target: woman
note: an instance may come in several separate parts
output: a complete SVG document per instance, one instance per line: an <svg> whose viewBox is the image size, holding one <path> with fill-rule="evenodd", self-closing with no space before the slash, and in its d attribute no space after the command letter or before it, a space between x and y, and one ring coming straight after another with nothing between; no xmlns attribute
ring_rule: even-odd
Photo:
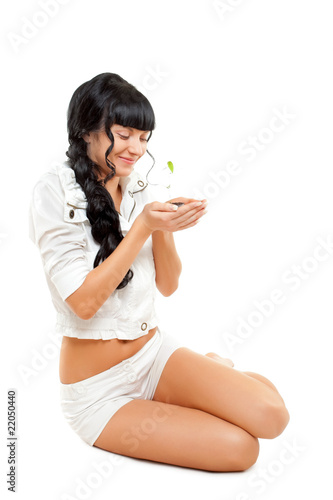
<svg viewBox="0 0 333 500"><path fill-rule="evenodd" d="M119 454L188 467L213 471L237 471L246 469L255 463L259 451L258 438L274 438L282 432L288 423L289 416L282 398L273 384L258 374L234 370L232 362L213 353L201 355L184 346L161 328L154 306L156 288L165 296L170 296L177 288L182 266L175 247L173 232L193 227L206 212L206 201L183 198L156 200L162 194L133 168L135 164L147 152L147 145L156 123L151 104L136 88L116 74L104 73L81 85L74 93L68 109L69 148L67 152L68 161L44 174L34 188L31 210L31 237L40 250L46 277L57 313L56 329L63 334L60 358L61 404L67 421L83 440L89 444Z"/></svg>

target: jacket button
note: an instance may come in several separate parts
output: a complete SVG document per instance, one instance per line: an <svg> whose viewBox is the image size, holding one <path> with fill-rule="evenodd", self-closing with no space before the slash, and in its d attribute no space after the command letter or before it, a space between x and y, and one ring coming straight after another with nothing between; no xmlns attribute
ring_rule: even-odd
<svg viewBox="0 0 333 500"><path fill-rule="evenodd" d="M142 323L141 328L142 331L145 331L147 328L147 323Z"/></svg>
<svg viewBox="0 0 333 500"><path fill-rule="evenodd" d="M75 214L74 210L70 210L69 215L70 218L73 219Z"/></svg>

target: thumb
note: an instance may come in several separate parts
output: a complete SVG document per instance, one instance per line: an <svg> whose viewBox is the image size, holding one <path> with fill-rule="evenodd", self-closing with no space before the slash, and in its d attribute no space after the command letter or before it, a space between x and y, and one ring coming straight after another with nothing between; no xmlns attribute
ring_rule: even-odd
<svg viewBox="0 0 333 500"><path fill-rule="evenodd" d="M178 206L168 202L162 203L164 202L153 202L151 205L151 209L155 211L168 212L174 212L178 210Z"/></svg>
<svg viewBox="0 0 333 500"><path fill-rule="evenodd" d="M168 202L163 204L166 208L167 211L169 211L173 212L178 210L178 205L171 203L173 202Z"/></svg>

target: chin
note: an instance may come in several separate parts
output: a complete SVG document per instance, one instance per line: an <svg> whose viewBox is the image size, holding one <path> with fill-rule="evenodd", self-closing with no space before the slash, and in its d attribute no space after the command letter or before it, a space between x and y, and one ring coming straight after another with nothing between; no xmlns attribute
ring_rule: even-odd
<svg viewBox="0 0 333 500"><path fill-rule="evenodd" d="M116 174L120 177L125 177L129 175L130 175L133 170L133 166L130 166L130 164L127 168L122 166L121 168L116 168Z"/></svg>

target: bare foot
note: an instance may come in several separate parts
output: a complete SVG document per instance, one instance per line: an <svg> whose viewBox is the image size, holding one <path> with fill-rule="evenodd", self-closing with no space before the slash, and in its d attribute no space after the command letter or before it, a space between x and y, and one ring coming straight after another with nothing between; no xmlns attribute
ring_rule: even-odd
<svg viewBox="0 0 333 500"><path fill-rule="evenodd" d="M207 353L206 356L215 360L225 365L230 367L234 367L234 363L228 358L223 358L218 355L218 354L211 352L209 353Z"/></svg>

